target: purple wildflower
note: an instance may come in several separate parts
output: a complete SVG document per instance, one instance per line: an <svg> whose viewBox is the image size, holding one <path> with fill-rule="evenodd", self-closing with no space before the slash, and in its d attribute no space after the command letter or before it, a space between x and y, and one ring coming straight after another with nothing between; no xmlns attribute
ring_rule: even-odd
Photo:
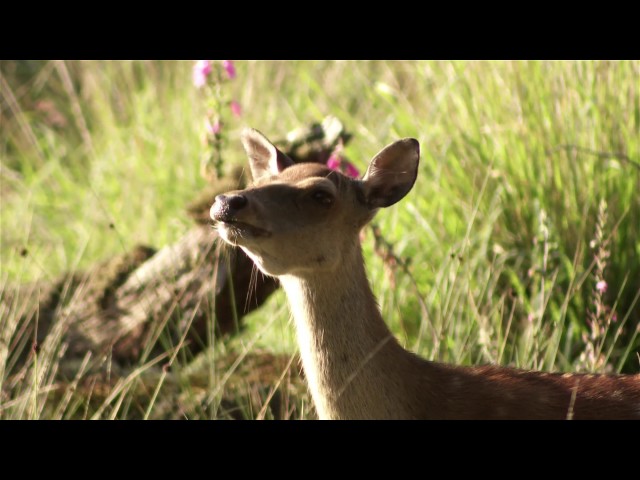
<svg viewBox="0 0 640 480"><path fill-rule="evenodd" d="M193 82L196 87L200 88L204 86L206 82L207 76L211 73L212 69L211 62L208 60L198 60L194 66L193 73Z"/></svg>
<svg viewBox="0 0 640 480"><path fill-rule="evenodd" d="M349 162L345 162L345 174L350 177L353 178L358 178L360 177L360 173L356 167Z"/></svg>
<svg viewBox="0 0 640 480"><path fill-rule="evenodd" d="M332 154L329 158L326 163L327 167L333 170L340 170L341 161L340 157L334 154Z"/></svg>
<svg viewBox="0 0 640 480"><path fill-rule="evenodd" d="M602 280L596 283L596 287L595 287L598 292L603 293L607 291L607 289L608 285L607 285L606 281Z"/></svg>
<svg viewBox="0 0 640 480"><path fill-rule="evenodd" d="M208 119L207 119L205 124L206 130L210 135L216 135L221 132L222 127L221 123L217 118L213 123Z"/></svg>
<svg viewBox="0 0 640 480"><path fill-rule="evenodd" d="M234 79L236 76L236 72L234 64L232 60L223 60L222 64L227 74L230 79Z"/></svg>
<svg viewBox="0 0 640 480"><path fill-rule="evenodd" d="M333 170L339 171L352 178L359 178L360 173L356 167L349 162L341 158L339 154L333 153L329 158L326 163L327 167Z"/></svg>
<svg viewBox="0 0 640 480"><path fill-rule="evenodd" d="M232 100L229 105L232 112L234 116L239 117L242 115L242 110L240 105L237 101L233 100Z"/></svg>

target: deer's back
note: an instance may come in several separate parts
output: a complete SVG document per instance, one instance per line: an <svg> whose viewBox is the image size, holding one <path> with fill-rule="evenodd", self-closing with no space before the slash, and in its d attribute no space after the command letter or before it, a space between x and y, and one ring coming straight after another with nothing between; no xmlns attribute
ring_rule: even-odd
<svg viewBox="0 0 640 480"><path fill-rule="evenodd" d="M496 366L462 367L429 362L416 358L421 365L419 369L423 371L424 383L431 391L425 390L423 408L417 416L424 418L465 419L640 419L640 375L615 375L571 374L536 372Z"/></svg>

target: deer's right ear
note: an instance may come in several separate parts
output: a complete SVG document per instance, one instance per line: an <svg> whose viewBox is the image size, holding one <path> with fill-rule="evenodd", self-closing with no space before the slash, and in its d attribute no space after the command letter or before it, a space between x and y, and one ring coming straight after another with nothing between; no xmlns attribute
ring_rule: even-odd
<svg viewBox="0 0 640 480"><path fill-rule="evenodd" d="M416 180L420 153L419 142L412 138L405 138L387 146L373 158L363 179L364 190L366 202L371 210L392 205L404 197L412 188Z"/></svg>
<svg viewBox="0 0 640 480"><path fill-rule="evenodd" d="M258 130L248 128L243 130L241 136L241 140L245 150L250 160L250 166L254 182L265 176L276 175L286 168L295 163L285 154L279 150L263 135Z"/></svg>

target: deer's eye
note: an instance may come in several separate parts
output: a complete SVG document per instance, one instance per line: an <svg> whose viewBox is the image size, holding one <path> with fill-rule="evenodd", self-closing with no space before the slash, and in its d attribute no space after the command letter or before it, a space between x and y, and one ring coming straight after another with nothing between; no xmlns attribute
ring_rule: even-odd
<svg viewBox="0 0 640 480"><path fill-rule="evenodd" d="M315 190L311 195L314 201L318 202L320 204L325 206L329 206L333 203L334 199L332 194L324 190Z"/></svg>

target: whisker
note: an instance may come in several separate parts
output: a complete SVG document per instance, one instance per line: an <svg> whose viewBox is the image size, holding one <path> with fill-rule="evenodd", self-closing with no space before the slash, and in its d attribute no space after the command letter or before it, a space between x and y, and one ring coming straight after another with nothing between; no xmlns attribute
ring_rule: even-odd
<svg viewBox="0 0 640 480"><path fill-rule="evenodd" d="M253 263L250 279L249 285L247 293L247 297L245 303L245 314L248 311L252 293L253 291L253 295L256 307L258 306L257 291L257 279L258 271L257 266Z"/></svg>

